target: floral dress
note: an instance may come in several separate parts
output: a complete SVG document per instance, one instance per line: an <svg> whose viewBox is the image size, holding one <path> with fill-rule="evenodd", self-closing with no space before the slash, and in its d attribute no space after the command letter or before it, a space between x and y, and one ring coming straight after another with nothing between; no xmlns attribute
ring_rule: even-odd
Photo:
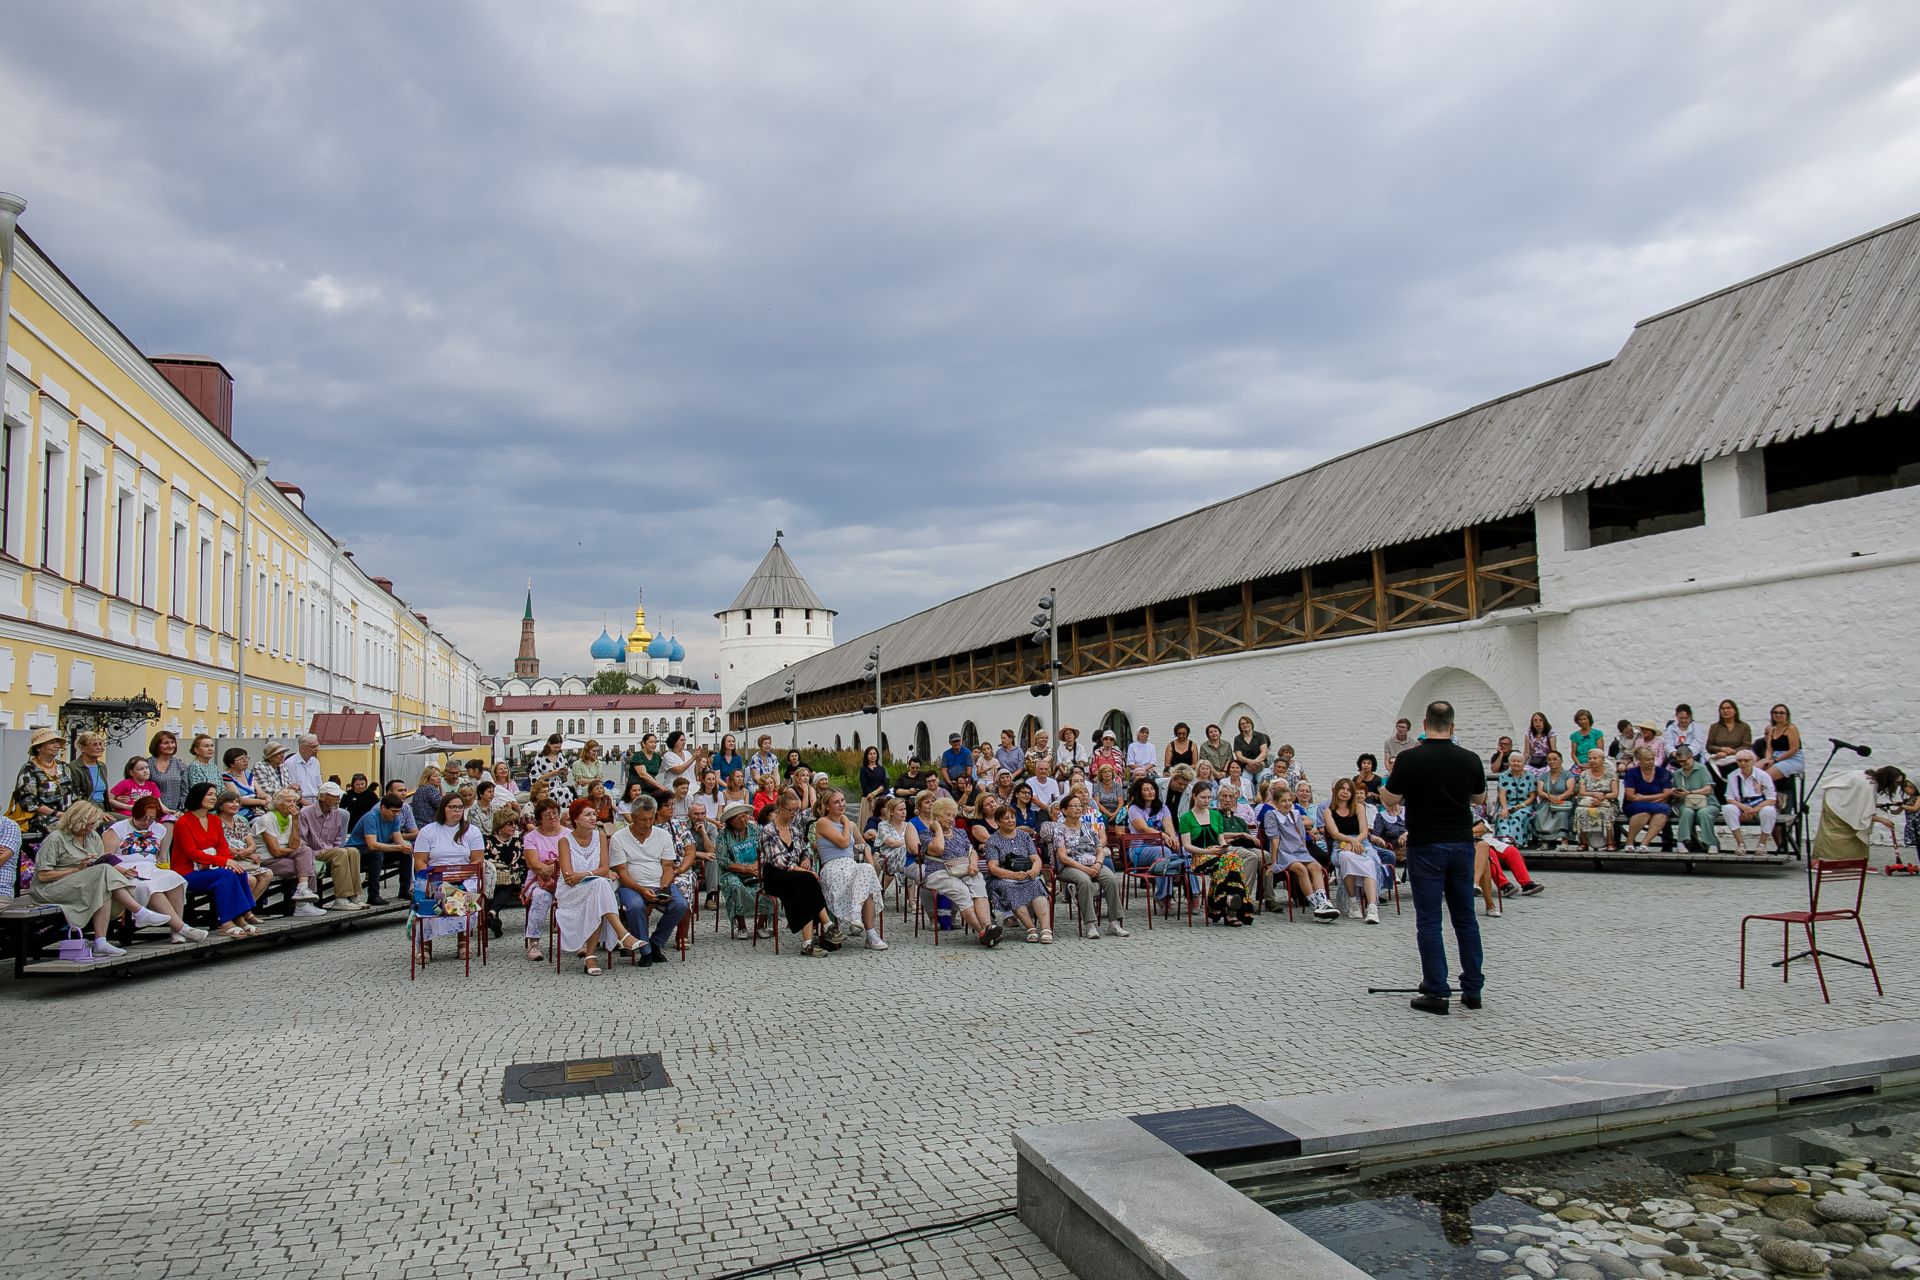
<svg viewBox="0 0 1920 1280"><path fill-rule="evenodd" d="M56 764L50 774L30 759L19 770L12 799L14 807L25 815L18 821L29 843L36 846L53 827L61 813L79 797L71 774L65 765ZM37 812L40 806L47 806L52 812L44 815Z"/></svg>
<svg viewBox="0 0 1920 1280"><path fill-rule="evenodd" d="M756 913L758 846L758 829L750 825L745 834L737 835L723 826L716 842L718 862L721 871L719 884L728 917L751 921Z"/></svg>
<svg viewBox="0 0 1920 1280"><path fill-rule="evenodd" d="M1597 779L1589 770L1583 769L1578 774L1578 788L1574 813L1574 829L1578 834L1611 836L1614 813L1613 795L1617 783L1612 770L1603 765L1602 774Z"/></svg>
<svg viewBox="0 0 1920 1280"><path fill-rule="evenodd" d="M1519 777L1508 772L1497 775L1497 784L1507 804L1508 814L1497 821L1496 833L1500 838L1520 847L1526 846L1531 840L1533 825L1532 805L1537 781L1533 773L1522 773Z"/></svg>
<svg viewBox="0 0 1920 1280"><path fill-rule="evenodd" d="M987 837L982 850L983 861L997 862L1003 870L1022 871L1029 870L1038 856L1031 829L1017 826L1011 837L996 831ZM1045 879L1011 880L989 876L987 882L989 899L997 915L1009 915L1048 895Z"/></svg>
<svg viewBox="0 0 1920 1280"><path fill-rule="evenodd" d="M1254 915L1247 890L1246 859L1253 852L1249 847L1222 843L1227 835L1247 832L1247 827L1235 814L1215 810L1210 822L1203 824L1191 813L1182 818L1181 830L1196 847L1205 851L1194 860L1194 870L1208 877L1205 904L1206 917L1211 921L1224 922L1231 918L1243 923L1251 923Z"/></svg>

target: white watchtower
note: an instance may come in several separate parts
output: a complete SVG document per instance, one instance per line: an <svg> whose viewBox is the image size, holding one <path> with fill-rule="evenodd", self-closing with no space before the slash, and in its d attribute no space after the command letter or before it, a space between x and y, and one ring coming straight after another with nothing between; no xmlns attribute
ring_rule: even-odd
<svg viewBox="0 0 1920 1280"><path fill-rule="evenodd" d="M748 685L794 662L832 647L834 610L827 607L812 590L781 545L782 532L777 530L774 541L751 577L728 607L715 615L722 625L720 644L720 692L723 723L731 713L735 701ZM742 742L742 752L750 751L753 744Z"/></svg>

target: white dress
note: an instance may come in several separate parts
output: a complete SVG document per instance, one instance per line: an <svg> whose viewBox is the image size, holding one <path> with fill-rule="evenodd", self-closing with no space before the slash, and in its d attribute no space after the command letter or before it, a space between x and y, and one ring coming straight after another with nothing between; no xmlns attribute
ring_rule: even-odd
<svg viewBox="0 0 1920 1280"><path fill-rule="evenodd" d="M555 914L560 946L565 951L578 953L585 947L594 927L599 925L601 946L610 949L616 945L619 935L604 920L605 914L617 912L618 904L612 882L595 876L570 886L563 875L556 883ZM597 833L585 848L574 842L572 831L561 833L559 840L563 856L569 858L576 872L598 870L602 867L600 842Z"/></svg>
<svg viewBox="0 0 1920 1280"><path fill-rule="evenodd" d="M139 906L145 907L153 894L167 892L185 885L185 879L177 872L158 866L159 843L166 830L156 822L144 832L134 829L129 818L115 824L110 828L119 842L115 855L120 859L119 870L135 882L129 891Z"/></svg>

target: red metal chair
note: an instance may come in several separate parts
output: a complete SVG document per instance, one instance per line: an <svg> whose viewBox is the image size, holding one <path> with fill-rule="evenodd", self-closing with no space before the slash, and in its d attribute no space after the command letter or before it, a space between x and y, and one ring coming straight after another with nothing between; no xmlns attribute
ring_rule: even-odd
<svg viewBox="0 0 1920 1280"><path fill-rule="evenodd" d="M1133 856L1136 849L1162 850L1169 847L1163 838L1128 832L1121 835L1119 856L1123 909L1130 905L1133 888L1137 885L1146 890L1148 897L1146 916L1149 931L1153 928L1154 906L1152 892L1157 882L1176 878L1152 872L1149 867L1133 867ZM1171 914L1172 894L1171 889L1166 900L1168 914Z"/></svg>
<svg viewBox="0 0 1920 1280"><path fill-rule="evenodd" d="M424 873L427 896L435 901L446 884L473 880L476 884L469 909L464 915L466 930L461 936L461 952L465 974L470 975L473 953L477 948L483 966L487 963L488 913L483 885L484 867L482 861L470 864L430 867ZM417 905L408 914L407 935L410 959L409 968L410 981L417 977L417 971L427 963L426 950L432 940L421 937L419 924L423 917Z"/></svg>
<svg viewBox="0 0 1920 1280"><path fill-rule="evenodd" d="M1868 872L1868 859L1813 860L1811 867L1813 884L1809 909L1749 915L1742 917L1740 929L1740 987L1745 985L1747 924L1755 920L1776 921L1782 923L1782 983L1788 982L1792 958L1789 954L1791 926L1802 926L1808 949L1801 958L1810 958L1814 965L1824 1001L1831 1002L1821 963L1822 956L1868 969L1873 977L1877 993L1884 998L1884 991L1861 919L1861 909ZM1819 923L1854 922L1866 958L1860 959L1820 951L1817 944L1815 928ZM1820 902L1821 891L1830 884L1843 886L1850 882L1855 886L1852 907L1821 909Z"/></svg>

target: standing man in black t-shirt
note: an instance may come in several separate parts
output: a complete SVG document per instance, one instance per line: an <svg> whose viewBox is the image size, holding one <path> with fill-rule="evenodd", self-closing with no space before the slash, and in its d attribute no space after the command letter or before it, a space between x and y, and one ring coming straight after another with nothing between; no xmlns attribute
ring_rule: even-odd
<svg viewBox="0 0 1920 1280"><path fill-rule="evenodd" d="M1459 954L1462 1006L1476 1010L1482 1005L1482 947L1474 906L1474 844L1470 806L1484 802L1487 775L1479 756L1453 743L1455 709L1445 700L1429 704L1424 717L1425 741L1399 753L1383 788L1387 799L1401 799L1406 806L1409 874L1416 913L1416 935L1423 975L1419 994L1410 1003L1414 1010L1444 1015L1450 1012L1450 987L1441 916L1443 904L1452 921Z"/></svg>

